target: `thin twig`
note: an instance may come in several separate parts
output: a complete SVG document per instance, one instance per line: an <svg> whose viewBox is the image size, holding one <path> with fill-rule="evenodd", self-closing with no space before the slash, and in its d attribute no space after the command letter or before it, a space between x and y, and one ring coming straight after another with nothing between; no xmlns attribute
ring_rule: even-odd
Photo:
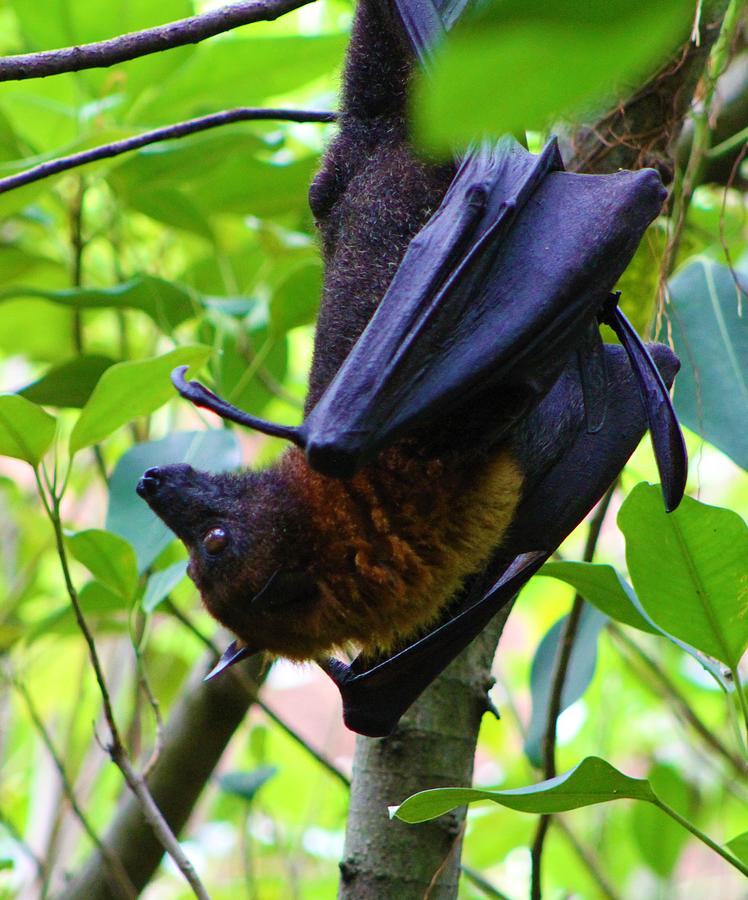
<svg viewBox="0 0 748 900"><path fill-rule="evenodd" d="M94 829L77 800L74 788L67 775L64 764L41 717L36 708L26 687L19 681L15 681L14 686L23 699L30 718L49 754L58 773L64 794L70 804L71 809L92 842L104 858L111 875L119 889L128 897L135 898L137 893L119 857L106 846Z"/></svg>
<svg viewBox="0 0 748 900"><path fill-rule="evenodd" d="M469 866L463 863L460 870L467 880L485 894L485 896L499 900L509 900L509 898L486 879L485 879L481 873Z"/></svg>
<svg viewBox="0 0 748 900"><path fill-rule="evenodd" d="M183 137L213 128L244 121L285 121L301 123L328 123L336 121L337 113L329 111L271 108L238 107L150 130L128 138L118 140L76 153L46 161L21 172L0 179L0 194L86 164L111 158L155 143Z"/></svg>
<svg viewBox="0 0 748 900"><path fill-rule="evenodd" d="M0 809L0 825L6 830L13 840L21 850L33 864L36 871L36 877L42 881L45 877L45 872L46 868L45 863L35 852L24 839L23 835L16 827L12 820L5 816Z"/></svg>
<svg viewBox="0 0 748 900"><path fill-rule="evenodd" d="M272 21L307 4L313 0L246 0L225 7L163 25L125 34L103 41L53 50L10 56L0 60L0 81L18 80L43 77L67 72L106 67L147 55L194 43L241 26L262 21Z"/></svg>
<svg viewBox="0 0 748 900"><path fill-rule="evenodd" d="M187 880L196 896L202 900L209 900L209 896L193 867L154 801L144 780L132 767L115 721L112 705L101 664L92 634L83 616L78 595L70 573L64 541L60 511L60 496L51 490L48 500L45 496L38 469L34 469L39 491L53 526L58 554L66 587L78 626L86 642L95 676L101 694L104 713L110 733L111 744L106 748L110 756L122 773L128 785L140 802L143 813L164 848Z"/></svg>
<svg viewBox="0 0 748 900"><path fill-rule="evenodd" d="M350 778L326 757L313 747L264 702L258 696L259 688L248 677L243 671L235 668L228 674L233 674L247 691L255 698L254 703L288 736L297 743L325 769L342 783L346 788L350 788ZM216 658L220 658L221 652L213 640L201 632L191 619L180 610L176 606L171 600L167 599L165 603L171 614L201 642L215 654Z"/></svg>
<svg viewBox="0 0 748 900"><path fill-rule="evenodd" d="M741 758L722 743L716 733L707 726L696 714L691 705L655 659L651 656L619 626L611 622L608 626L608 632L619 646L624 648L629 657L634 657L647 669L647 677L640 679L642 683L653 689L653 681L658 684L663 694L681 716L713 751L729 764L734 771L743 779L746 774L746 765Z"/></svg>
<svg viewBox="0 0 748 900"><path fill-rule="evenodd" d="M585 601L577 592L560 637L552 676L545 731L542 748L544 779L554 778L556 774L555 752L556 748L556 727L561 708L563 690ZM541 885L541 870L542 854L546 835L552 820L552 815L542 815L539 820L531 852L532 865L531 894L532 900L540 900L542 892ZM586 562L592 562L604 520L617 485L617 478L601 500L590 522L583 558Z"/></svg>

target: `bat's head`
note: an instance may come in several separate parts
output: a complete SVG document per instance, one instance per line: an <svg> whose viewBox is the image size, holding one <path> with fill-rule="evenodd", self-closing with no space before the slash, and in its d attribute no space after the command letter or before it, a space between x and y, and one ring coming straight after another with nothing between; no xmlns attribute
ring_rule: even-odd
<svg viewBox="0 0 748 900"><path fill-rule="evenodd" d="M189 553L188 574L198 588L209 612L237 635L251 651L269 650L299 657L305 655L293 648L294 636L297 630L303 633L303 614L315 599L314 581L305 574L309 566L302 558L303 548L309 544L299 539L298 515L289 503L288 494L273 471L212 474L196 470L185 463L148 469L138 483L136 491L184 544ZM285 639L291 642L291 647L275 647L276 641Z"/></svg>

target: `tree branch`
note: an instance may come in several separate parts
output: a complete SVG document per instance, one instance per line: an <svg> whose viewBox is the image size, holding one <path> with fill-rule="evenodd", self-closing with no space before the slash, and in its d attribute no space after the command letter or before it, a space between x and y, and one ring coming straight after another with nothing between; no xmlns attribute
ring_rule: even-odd
<svg viewBox="0 0 748 900"><path fill-rule="evenodd" d="M303 123L308 122L328 123L336 121L337 113L329 111L259 108L241 107L211 114L151 130L132 137L116 141L70 155L53 159L23 171L0 179L0 194L86 164L114 157L151 144L182 137L216 127L243 121L277 120Z"/></svg>
<svg viewBox="0 0 748 900"><path fill-rule="evenodd" d="M151 54L194 43L241 26L261 21L272 21L314 0L246 0L216 10L163 25L89 44L35 53L14 55L0 59L0 81L30 79L94 68L103 68Z"/></svg>

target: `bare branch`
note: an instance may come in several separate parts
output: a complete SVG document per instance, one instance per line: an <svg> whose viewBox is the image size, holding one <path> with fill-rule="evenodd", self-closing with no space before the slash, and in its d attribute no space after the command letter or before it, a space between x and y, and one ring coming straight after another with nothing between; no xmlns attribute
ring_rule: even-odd
<svg viewBox="0 0 748 900"><path fill-rule="evenodd" d="M238 3L164 25L122 35L104 41L54 50L10 56L0 59L0 81L6 81L45 77L66 72L73 72L94 68L103 68L143 56L194 43L241 26L261 21L272 21L314 0L246 0Z"/></svg>
<svg viewBox="0 0 748 900"><path fill-rule="evenodd" d="M47 161L24 171L0 179L0 194L86 164L114 157L151 144L182 137L216 127L243 121L275 120L297 122L334 122L338 116L335 112L327 111L241 107L211 114L151 130L135 136L109 143L77 153Z"/></svg>

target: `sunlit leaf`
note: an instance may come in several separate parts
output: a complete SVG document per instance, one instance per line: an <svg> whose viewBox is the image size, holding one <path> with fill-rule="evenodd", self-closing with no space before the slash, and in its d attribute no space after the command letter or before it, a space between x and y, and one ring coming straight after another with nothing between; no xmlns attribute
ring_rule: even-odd
<svg viewBox="0 0 748 900"><path fill-rule="evenodd" d="M0 456L8 456L23 460L35 466L38 464L54 438L56 427L56 420L42 409L30 401L17 395L7 394L0 396Z"/></svg>
<svg viewBox="0 0 748 900"><path fill-rule="evenodd" d="M90 529L67 536L66 543L73 556L80 562L104 585L126 599L132 599L138 583L138 574L135 553L132 547L125 539L111 532L98 529Z"/></svg>
<svg viewBox="0 0 748 900"><path fill-rule="evenodd" d="M158 358L120 363L109 368L101 378L74 427L70 441L70 450L72 455L82 448L102 440L115 430L138 416L150 414L176 395L169 376L172 370L179 365L198 367L208 359L212 349L201 345L180 347Z"/></svg>
<svg viewBox="0 0 748 900"><path fill-rule="evenodd" d="M617 88L626 90L625 83L650 73L688 34L692 18L692 5L686 0L663 0L655 5L644 0L599 4L562 0L553 4L536 0L496 0L487 4L475 4L454 29L437 55L431 71L422 76L414 105L419 131L430 144L446 147L455 142L465 144L485 134L495 135L527 129L542 130L560 116L573 116L592 104L611 103Z"/></svg>
<svg viewBox="0 0 748 900"><path fill-rule="evenodd" d="M745 311L748 306L748 294L742 290L743 315L739 315L739 292L729 268L703 257L689 264L673 278L669 285L672 305L670 316L674 346L682 365L675 382L674 399L676 410L683 423L731 457L739 465L748 470L748 316Z"/></svg>
<svg viewBox="0 0 748 900"><path fill-rule="evenodd" d="M622 506L618 518L619 526L626 537L626 553L629 570L636 593L650 617L665 630L735 670L748 642L748 591L746 563L748 556L748 526L738 514L730 510L709 506L686 496L674 513L665 514L659 488L642 483L631 492Z"/></svg>
<svg viewBox="0 0 748 900"><path fill-rule="evenodd" d="M618 799L636 799L654 803L656 798L647 780L628 777L600 758L589 756L568 772L551 779L527 787L498 791L489 791L466 788L445 788L428 790L415 794L390 811L393 815L408 823L416 823L435 818L465 804L481 800L490 800L500 805L523 812L546 814L557 813Z"/></svg>
<svg viewBox="0 0 748 900"><path fill-rule="evenodd" d="M729 840L726 844L727 848L739 859L748 866L748 832L745 832Z"/></svg>

